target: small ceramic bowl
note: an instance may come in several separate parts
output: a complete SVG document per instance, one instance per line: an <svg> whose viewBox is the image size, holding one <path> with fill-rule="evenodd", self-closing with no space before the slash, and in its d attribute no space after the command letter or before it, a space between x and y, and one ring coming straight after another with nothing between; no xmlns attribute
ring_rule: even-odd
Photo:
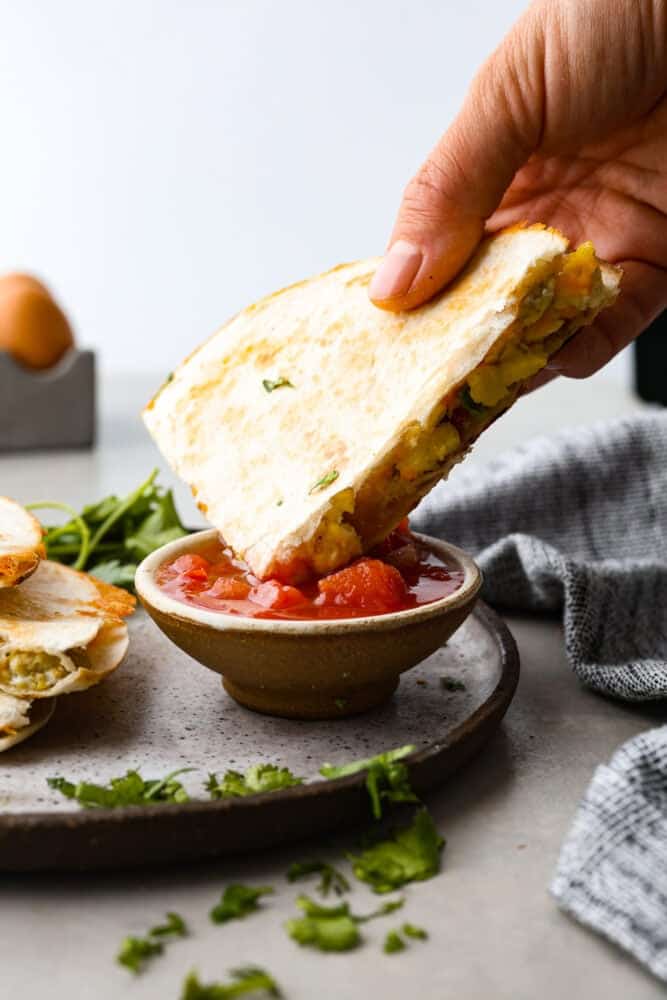
<svg viewBox="0 0 667 1000"><path fill-rule="evenodd" d="M157 625L176 645L205 666L222 675L224 688L237 702L253 710L282 717L302 719L325 719L359 714L387 700L397 688L401 673L417 665L442 645L464 621L472 609L481 586L481 573L472 559L456 547L424 535L416 536L455 569L463 570L464 578L459 590L435 602L410 609L365 618L301 621L257 619L230 616L185 604L167 595L155 582L156 571L165 562L186 553L196 553L216 538L216 530L205 530L163 546L144 559L136 573L136 589L142 603Z"/></svg>

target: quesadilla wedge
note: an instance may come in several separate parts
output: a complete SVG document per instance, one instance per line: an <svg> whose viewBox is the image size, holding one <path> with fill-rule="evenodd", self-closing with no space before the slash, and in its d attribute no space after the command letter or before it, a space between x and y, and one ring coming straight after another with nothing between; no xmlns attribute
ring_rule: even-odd
<svg viewBox="0 0 667 1000"><path fill-rule="evenodd" d="M486 239L459 278L429 303L411 312L391 313L376 308L368 299L368 286L380 260L370 259L342 266L261 300L238 314L176 370L144 412L144 420L166 459L191 488L202 511L259 578L274 576L293 583L311 574L329 573L379 542L464 455L481 432L513 403L527 379L536 374L575 331L592 319L617 296L621 271L598 260L590 242L569 253L568 241L559 232L538 225L508 229Z"/></svg>
<svg viewBox="0 0 667 1000"><path fill-rule="evenodd" d="M21 586L0 591L0 693L27 699L41 699L82 690L98 683L120 664L128 645L128 631L122 618L132 612L135 602L133 597L124 591L57 563L44 560L35 571Z"/></svg>
<svg viewBox="0 0 667 1000"><path fill-rule="evenodd" d="M55 709L56 699L45 699L35 702L0 693L0 752L7 750L19 743L23 742L43 727L49 721Z"/></svg>
<svg viewBox="0 0 667 1000"><path fill-rule="evenodd" d="M41 559L45 557L45 549L42 541L43 533L39 521L15 501L5 497L0 497L0 588L12 587L30 575L37 567Z"/></svg>

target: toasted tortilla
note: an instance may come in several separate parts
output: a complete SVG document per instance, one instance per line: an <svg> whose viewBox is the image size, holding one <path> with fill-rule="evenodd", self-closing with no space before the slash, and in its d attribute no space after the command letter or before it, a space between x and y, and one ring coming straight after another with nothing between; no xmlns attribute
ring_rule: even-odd
<svg viewBox="0 0 667 1000"><path fill-rule="evenodd" d="M0 591L0 692L25 699L42 699L83 690L98 683L119 665L128 647L128 632L122 617L132 612L136 600L126 592L62 565L44 560L38 568L21 586Z"/></svg>
<svg viewBox="0 0 667 1000"><path fill-rule="evenodd" d="M29 738L46 725L55 711L56 699L43 699L36 702L0 693L0 752L5 751Z"/></svg>
<svg viewBox="0 0 667 1000"><path fill-rule="evenodd" d="M260 578L275 576L289 581L332 571L380 541L465 454L481 431L513 403L524 384L572 334L616 298L621 272L598 261L590 243L569 254L566 237L541 225L509 229L485 240L460 277L432 301L414 311L396 314L377 309L368 299L368 286L379 262L374 258L345 265L260 300L236 316L176 370L144 412L145 423L173 469L189 484L204 514Z"/></svg>
<svg viewBox="0 0 667 1000"><path fill-rule="evenodd" d="M37 567L41 559L45 557L45 549L42 541L43 533L39 521L15 501L5 497L0 497L0 588L10 587L19 583L30 575Z"/></svg>

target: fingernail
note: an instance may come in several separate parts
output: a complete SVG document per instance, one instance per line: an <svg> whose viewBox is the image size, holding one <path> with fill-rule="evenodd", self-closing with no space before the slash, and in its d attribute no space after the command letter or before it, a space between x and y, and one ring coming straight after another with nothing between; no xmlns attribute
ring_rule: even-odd
<svg viewBox="0 0 667 1000"><path fill-rule="evenodd" d="M423 255L419 248L404 240L398 240L390 249L380 264L371 282L369 292L371 298L380 301L395 298L406 293L410 287L421 266Z"/></svg>

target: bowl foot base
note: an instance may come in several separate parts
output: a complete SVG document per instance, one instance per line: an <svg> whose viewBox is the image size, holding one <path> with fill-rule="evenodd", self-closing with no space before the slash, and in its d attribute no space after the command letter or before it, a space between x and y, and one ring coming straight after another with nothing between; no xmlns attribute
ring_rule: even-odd
<svg viewBox="0 0 667 1000"><path fill-rule="evenodd" d="M304 692L278 691L272 689L239 685L223 676L222 684L229 695L242 706L263 714L292 719L313 720L326 720L357 715L376 707L390 699L399 685L399 677L395 677L372 684L351 688L340 694L315 691Z"/></svg>

